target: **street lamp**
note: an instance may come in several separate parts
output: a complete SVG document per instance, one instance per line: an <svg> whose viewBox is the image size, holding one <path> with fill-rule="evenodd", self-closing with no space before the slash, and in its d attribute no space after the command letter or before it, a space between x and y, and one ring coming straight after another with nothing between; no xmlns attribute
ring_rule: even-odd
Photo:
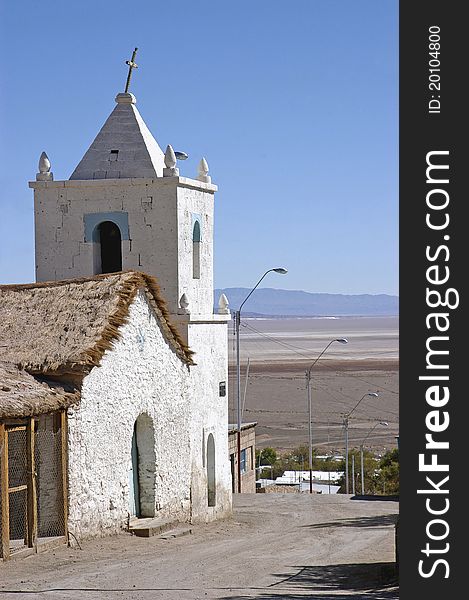
<svg viewBox="0 0 469 600"><path fill-rule="evenodd" d="M350 415L351 415L365 397L369 396L378 398L378 392L370 392L372 393L367 393L363 395L350 412L346 414L344 418L345 436L346 454L345 458L346 462L346 494L349 494L349 476L348 443L348 424Z"/></svg>
<svg viewBox="0 0 469 600"><path fill-rule="evenodd" d="M345 338L337 338L330 341L311 365L306 372L307 401L308 405L309 423L309 466L310 488L310 493L313 494L312 469L313 458L312 433L312 417L311 394L311 388L310 384L311 378L311 371L314 366L321 357L334 342L337 342L343 344L347 344L348 340Z"/></svg>
<svg viewBox="0 0 469 600"><path fill-rule="evenodd" d="M360 446L361 468L361 491L362 497L364 494L364 461L363 452L364 444L365 442L377 426L381 425L387 427L388 423L384 421L379 421L370 429L368 433L362 441L361 445Z"/></svg>
<svg viewBox="0 0 469 600"><path fill-rule="evenodd" d="M265 272L243 301L238 309L235 313L236 349L237 369L237 453L238 463L237 467L238 481L238 493L241 493L241 413L240 390L241 385L240 368L240 326L241 310L243 306L267 274L271 272L275 272L281 274L286 274L288 269L282 268L272 268Z"/></svg>

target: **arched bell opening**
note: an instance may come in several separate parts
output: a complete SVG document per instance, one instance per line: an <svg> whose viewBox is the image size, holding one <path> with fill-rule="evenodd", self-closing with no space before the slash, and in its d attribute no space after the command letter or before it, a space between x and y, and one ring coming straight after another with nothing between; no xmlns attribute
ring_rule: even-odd
<svg viewBox="0 0 469 600"><path fill-rule="evenodd" d="M93 235L94 249L94 273L96 274L117 272L122 271L122 237L119 227L111 221L104 221L95 227Z"/></svg>

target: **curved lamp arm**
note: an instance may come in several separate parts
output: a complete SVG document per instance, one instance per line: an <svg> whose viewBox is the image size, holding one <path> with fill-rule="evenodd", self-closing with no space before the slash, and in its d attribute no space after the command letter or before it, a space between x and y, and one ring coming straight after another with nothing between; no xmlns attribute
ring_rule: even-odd
<svg viewBox="0 0 469 600"><path fill-rule="evenodd" d="M363 447L365 442L378 425L384 426L388 427L388 423L384 421L379 421L381 422L378 422L373 426L365 437L362 441L361 446Z"/></svg>
<svg viewBox="0 0 469 600"><path fill-rule="evenodd" d="M287 270L283 268L274 268L267 270L262 276L241 304L238 310L238 313L241 313L241 310L243 306L252 294L256 289L267 274L274 271L275 272L282 274L286 274Z"/></svg>
<svg viewBox="0 0 469 600"><path fill-rule="evenodd" d="M311 371L314 366L329 347L332 343L337 342L344 344L348 344L348 340L345 338L338 338L330 341L327 345L318 356L311 365L307 371L307 376L308 380L310 379Z"/></svg>
<svg viewBox="0 0 469 600"><path fill-rule="evenodd" d="M345 419L348 420L348 419L352 413L356 409L363 399L367 396L373 397L377 397L380 395L376 392L370 392L372 393L367 393L363 395L353 408L349 413L345 415Z"/></svg>

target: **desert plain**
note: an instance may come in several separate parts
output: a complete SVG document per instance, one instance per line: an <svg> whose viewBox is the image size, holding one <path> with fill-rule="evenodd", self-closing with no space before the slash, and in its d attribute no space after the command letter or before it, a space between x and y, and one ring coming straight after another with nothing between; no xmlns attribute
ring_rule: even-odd
<svg viewBox="0 0 469 600"><path fill-rule="evenodd" d="M322 453L343 453L345 446L344 416L354 409L349 419L349 448L357 448L361 446L380 454L397 446L399 431L399 317L276 318L242 318L240 329L240 353L241 375L240 400L243 422L256 422L256 447L261 448L269 446L284 452L309 442L306 372L332 339L345 338L348 343L333 342L311 368L311 395L313 434L313 445ZM229 331L229 423L237 423L236 361L236 339L232 326ZM378 397L363 395L378 392Z"/></svg>

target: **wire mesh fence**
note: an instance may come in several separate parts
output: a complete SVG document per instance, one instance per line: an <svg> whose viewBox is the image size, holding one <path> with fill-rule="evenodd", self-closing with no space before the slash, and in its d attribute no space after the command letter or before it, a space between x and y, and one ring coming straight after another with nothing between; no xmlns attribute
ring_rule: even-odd
<svg viewBox="0 0 469 600"><path fill-rule="evenodd" d="M15 551L27 544L27 498L28 500L27 452L26 426L17 426L7 431L8 439L8 469L9 505L9 529L10 551Z"/></svg>
<svg viewBox="0 0 469 600"><path fill-rule="evenodd" d="M0 461L3 461L3 473L1 477L0 510L0 557L8 558L8 555L26 547L36 548L38 543L48 538L66 536L66 508L63 484L64 479L63 460L64 452L60 412L38 416L35 421L25 420L3 426L4 432L0 441Z"/></svg>
<svg viewBox="0 0 469 600"><path fill-rule="evenodd" d="M37 499L38 538L65 535L62 476L62 435L60 427L60 423L46 415L37 423L35 438L36 491Z"/></svg>

